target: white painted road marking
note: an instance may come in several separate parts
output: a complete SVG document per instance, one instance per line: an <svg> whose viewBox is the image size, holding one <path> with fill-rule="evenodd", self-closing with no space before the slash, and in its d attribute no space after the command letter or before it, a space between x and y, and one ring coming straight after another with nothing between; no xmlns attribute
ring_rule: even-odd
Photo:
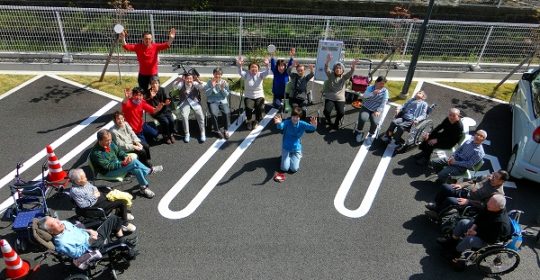
<svg viewBox="0 0 540 280"><path fill-rule="evenodd" d="M185 208L179 211L174 211L170 210L169 206L171 202L215 152L213 148L209 149L195 164L167 193L160 202L158 206L158 210L163 217L171 219L182 219L192 214L201 204L214 188L251 144L273 118L277 112L277 110L272 108L260 123L244 140L231 155L215 173ZM223 140L217 140L213 147L216 146L216 143Z"/></svg>
<svg viewBox="0 0 540 280"><path fill-rule="evenodd" d="M97 141L96 135L97 131L90 136L84 141L72 150L59 160L62 165L64 165L78 155L85 149L89 146ZM0 204L0 213L2 213L9 207L14 203L13 197L9 197L9 198ZM114 124L112 121L105 125L102 129L110 129ZM41 173L31 180L34 181L41 180Z"/></svg>
<svg viewBox="0 0 540 280"><path fill-rule="evenodd" d="M76 126L56 140L49 145L54 149L55 149L88 126L102 115L118 104L118 102L114 101L110 101L106 105L89 117ZM20 174L32 166L47 155L45 147L27 161L25 161L19 171ZM0 189L13 180L16 174L16 169L15 169L1 179L0 180ZM46 142L42 145L45 146Z"/></svg>
<svg viewBox="0 0 540 280"><path fill-rule="evenodd" d="M371 145L364 143L360 148L337 192L334 201L334 205L337 211L343 215L353 218L359 218L366 214L369 210L377 192L385 171L389 163L395 148L393 145L388 145L386 150L376 171L364 198L359 208L355 210L350 210L345 207L345 200L354 180L357 175ZM391 106L386 105L381 117L381 125ZM380 128L380 125L374 135L375 138Z"/></svg>

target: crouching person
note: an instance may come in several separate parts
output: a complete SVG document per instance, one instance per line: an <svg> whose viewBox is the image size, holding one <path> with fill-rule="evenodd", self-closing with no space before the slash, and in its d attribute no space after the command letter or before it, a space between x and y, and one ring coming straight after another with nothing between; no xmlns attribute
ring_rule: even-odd
<svg viewBox="0 0 540 280"><path fill-rule="evenodd" d="M283 121L281 115L274 116L274 122L277 126L277 128L283 131L282 151L281 162L281 172L275 172L274 180L278 182L283 182L285 179L285 172L297 172L299 169L302 152L301 138L305 132L315 132L317 125L317 117L310 117L310 123L300 120L302 116L302 109L299 107L294 107L291 114L291 118Z"/></svg>

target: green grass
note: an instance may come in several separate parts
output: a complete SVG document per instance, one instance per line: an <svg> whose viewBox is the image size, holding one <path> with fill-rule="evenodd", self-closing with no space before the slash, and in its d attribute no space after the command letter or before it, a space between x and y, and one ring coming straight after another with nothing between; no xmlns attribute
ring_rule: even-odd
<svg viewBox="0 0 540 280"><path fill-rule="evenodd" d="M4 94L5 93L15 87L34 77L35 76L29 75L0 75L0 80L2 81L0 84L0 95Z"/></svg>
<svg viewBox="0 0 540 280"><path fill-rule="evenodd" d="M510 101L511 96L517 84L518 83L505 83L502 85L494 92L494 89L497 83L472 83L450 82L441 82L439 83L458 88L493 98L499 99L507 102Z"/></svg>

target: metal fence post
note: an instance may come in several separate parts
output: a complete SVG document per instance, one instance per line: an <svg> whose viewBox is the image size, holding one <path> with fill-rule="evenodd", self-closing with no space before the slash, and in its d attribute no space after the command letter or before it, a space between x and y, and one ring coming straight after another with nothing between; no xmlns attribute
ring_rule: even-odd
<svg viewBox="0 0 540 280"><path fill-rule="evenodd" d="M471 65L471 70L475 71L476 70L480 70L481 67L479 65L481 61L487 45L491 36L493 30L493 26L490 26L489 30L482 48L477 61L476 65L472 66Z"/></svg>
<svg viewBox="0 0 540 280"><path fill-rule="evenodd" d="M324 40L327 40L329 32L330 26L330 20L328 19L327 18L326 23L324 36Z"/></svg>
<svg viewBox="0 0 540 280"><path fill-rule="evenodd" d="M402 52L401 57L401 61L398 65L398 67L404 67L404 56L407 51L408 45L409 45L410 37L412 33L413 25L414 27L414 21L410 24L409 28L405 42Z"/></svg>
<svg viewBox="0 0 540 280"><path fill-rule="evenodd" d="M149 14L150 21L150 25L151 31L153 38L155 38L154 20L153 14Z"/></svg>
<svg viewBox="0 0 540 280"><path fill-rule="evenodd" d="M242 45L243 27L243 17L240 17L239 20L239 37L238 46L238 55L239 57L242 56Z"/></svg>
<svg viewBox="0 0 540 280"><path fill-rule="evenodd" d="M55 11L55 13L59 29L62 43L64 51L64 54L62 58L62 62L65 63L70 63L74 60L73 59L72 55L69 54L66 43L64 34L63 27L60 15L58 11Z"/></svg>

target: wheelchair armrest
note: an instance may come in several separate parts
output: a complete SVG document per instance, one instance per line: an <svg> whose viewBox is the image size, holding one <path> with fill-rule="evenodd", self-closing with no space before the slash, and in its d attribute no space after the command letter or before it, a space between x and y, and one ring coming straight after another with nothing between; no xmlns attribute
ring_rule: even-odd
<svg viewBox="0 0 540 280"><path fill-rule="evenodd" d="M75 213L80 216L87 218L103 219L103 220L107 219L108 213L103 208L95 207L82 208L76 207L75 209Z"/></svg>

